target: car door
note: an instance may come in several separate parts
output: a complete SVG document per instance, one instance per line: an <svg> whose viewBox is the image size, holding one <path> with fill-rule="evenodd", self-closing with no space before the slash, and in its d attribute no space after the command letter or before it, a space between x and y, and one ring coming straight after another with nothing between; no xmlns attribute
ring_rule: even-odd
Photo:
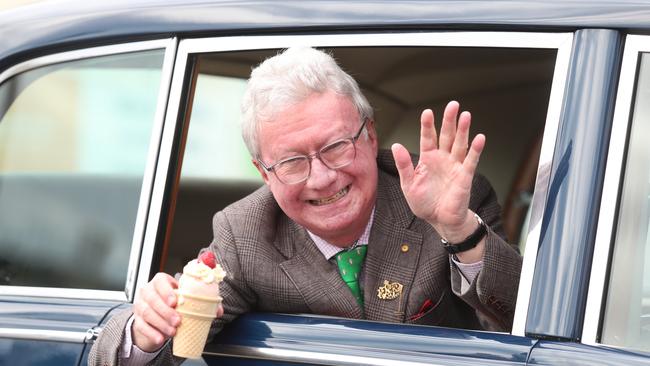
<svg viewBox="0 0 650 366"><path fill-rule="evenodd" d="M132 299L150 192L168 86L174 47L174 40L160 40L89 48L47 55L18 64L0 74L0 364L7 365L77 365L85 357L101 323L109 311Z"/></svg>
<svg viewBox="0 0 650 366"><path fill-rule="evenodd" d="M162 144L161 161L170 161L170 171L163 170L154 191L167 192L159 197L170 205L159 218L158 254L144 260L141 268L152 268L150 273L140 273L140 281L159 271L175 273L212 239L210 219L216 211L251 192L262 184L239 135L238 126L240 96L252 66L285 47L306 44L327 49L357 78L374 105L379 105L377 129L385 146L396 139L418 152L418 114L423 105L439 109L451 98L459 98L464 107L471 110L479 130L495 140L482 159L483 173L493 180L500 196L512 197L513 243L518 243L521 250L539 239L538 225L525 226L527 207L534 188L533 209L543 213L548 180L535 180L534 174L513 185L521 169L548 165L552 158L573 35L565 33L434 32L320 34L269 36L239 36L180 40ZM247 365L292 363L337 365L356 364L524 365L536 340L523 332L511 334L400 324L388 324L310 315L253 313L242 317L222 331L205 349L204 361L211 365L223 363ZM507 105L520 109L504 115L495 105ZM499 134L505 128L521 138L513 140ZM524 289L530 286L531 276L524 280ZM528 116L524 124L521 114Z"/></svg>
<svg viewBox="0 0 650 366"><path fill-rule="evenodd" d="M588 282L581 284L589 289L583 298L584 322L579 317L572 327L575 333L566 333L568 339L563 342L553 341L541 341L531 354L530 363L537 365L565 364L632 365L650 365L650 329L648 325L650 297L650 244L648 232L650 213L649 189L648 112L649 60L650 40L647 36L633 35L624 36L612 31L600 31L600 36L594 32L591 36L608 38L609 42L599 42L600 53L607 59L616 61L601 63L604 73L616 75L611 69L620 69L620 78L611 81L618 86L616 92L605 93L604 100L611 100L613 112L603 123L612 127L608 145L600 146L600 156L606 159L605 169L602 175L602 193L597 219L591 229L595 235L586 245L593 246L593 257L587 259L591 269ZM624 40L624 48L619 46Z"/></svg>

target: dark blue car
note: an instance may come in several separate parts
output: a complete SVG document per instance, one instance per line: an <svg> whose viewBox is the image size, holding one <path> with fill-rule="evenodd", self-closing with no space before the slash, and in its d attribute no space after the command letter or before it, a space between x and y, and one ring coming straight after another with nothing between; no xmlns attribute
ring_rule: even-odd
<svg viewBox="0 0 650 366"><path fill-rule="evenodd" d="M48 1L0 13L0 365L85 365L90 347L111 314L131 305L135 292L158 271L174 273L211 240L212 214L263 184L238 134L239 100L252 66L285 47L301 44L327 49L360 84L376 111L378 134L383 147L397 141L417 152L419 132L418 114L426 106L440 114L446 101L454 99L473 114L473 133L484 132L488 142L478 170L491 180L499 196L509 241L518 245L524 257L513 329L508 333L371 322L312 315L253 313L236 320L206 346L203 361L187 361L195 364L262 365L303 364L332 365L650 365L650 1L452 1L258 1L141 0L135 1Z"/></svg>

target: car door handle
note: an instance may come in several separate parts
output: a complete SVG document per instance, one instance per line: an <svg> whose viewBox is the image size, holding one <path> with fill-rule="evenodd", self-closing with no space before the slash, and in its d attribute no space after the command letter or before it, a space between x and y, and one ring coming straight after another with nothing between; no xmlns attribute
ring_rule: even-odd
<svg viewBox="0 0 650 366"><path fill-rule="evenodd" d="M97 339L103 328L98 326L95 326L95 327L88 329L86 333L85 342L91 342Z"/></svg>

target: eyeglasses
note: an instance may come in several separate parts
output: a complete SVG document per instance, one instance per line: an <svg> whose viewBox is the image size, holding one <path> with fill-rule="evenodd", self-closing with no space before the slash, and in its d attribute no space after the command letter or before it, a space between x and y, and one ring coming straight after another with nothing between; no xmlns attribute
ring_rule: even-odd
<svg viewBox="0 0 650 366"><path fill-rule="evenodd" d="M359 138L366 125L366 120L364 120L356 134L352 137L337 140L323 147L317 152L313 154L307 155L292 156L275 163L268 167L259 159L257 159L266 172L272 171L280 182L288 185L301 183L309 178L311 171L311 160L317 158L327 167L334 170L342 168L350 164L356 158L356 150L355 143Z"/></svg>

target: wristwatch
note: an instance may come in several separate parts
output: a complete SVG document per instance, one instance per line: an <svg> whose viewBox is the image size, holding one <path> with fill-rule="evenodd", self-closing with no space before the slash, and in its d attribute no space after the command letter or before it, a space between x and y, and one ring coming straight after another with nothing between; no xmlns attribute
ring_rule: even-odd
<svg viewBox="0 0 650 366"><path fill-rule="evenodd" d="M459 243L449 243L445 238L441 238L442 245L449 254L455 254L459 253L464 252L473 248L485 237L488 231L487 226L479 216L475 212L474 217L476 218L479 225L477 229L470 235L466 239Z"/></svg>

